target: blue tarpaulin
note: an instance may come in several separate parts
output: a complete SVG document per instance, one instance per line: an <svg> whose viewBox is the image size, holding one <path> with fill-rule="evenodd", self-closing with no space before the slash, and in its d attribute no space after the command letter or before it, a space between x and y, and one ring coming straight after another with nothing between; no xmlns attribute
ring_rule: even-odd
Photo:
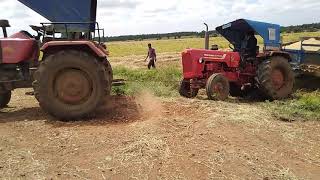
<svg viewBox="0 0 320 180"><path fill-rule="evenodd" d="M236 47L236 48L240 48L241 41L242 41L246 33L252 31L258 34L263 38L265 47L273 47L280 48L280 25L274 24L255 21L244 19L239 19L237 20L221 26L217 27L216 30Z"/></svg>
<svg viewBox="0 0 320 180"><path fill-rule="evenodd" d="M22 3L42 16L52 22L95 22L96 18L97 0L17 0ZM93 24L90 28L91 32L96 28ZM68 25L68 27L79 27L79 25ZM88 25L81 28L86 27L88 28Z"/></svg>

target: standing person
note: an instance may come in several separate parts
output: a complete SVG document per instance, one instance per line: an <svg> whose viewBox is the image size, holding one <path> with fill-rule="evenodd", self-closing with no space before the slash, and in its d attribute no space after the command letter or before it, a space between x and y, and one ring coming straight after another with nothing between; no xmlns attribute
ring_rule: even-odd
<svg viewBox="0 0 320 180"><path fill-rule="evenodd" d="M155 66L157 60L156 53L155 49L151 47L153 46L149 43L148 46L148 54L145 60L146 62L149 57L148 69L151 69L151 67L156 68L156 64Z"/></svg>

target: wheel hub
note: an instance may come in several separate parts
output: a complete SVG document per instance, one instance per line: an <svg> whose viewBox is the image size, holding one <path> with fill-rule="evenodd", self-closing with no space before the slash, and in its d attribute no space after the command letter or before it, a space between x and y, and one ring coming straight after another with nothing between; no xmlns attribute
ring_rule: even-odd
<svg viewBox="0 0 320 180"><path fill-rule="evenodd" d="M278 69L277 69L273 71L272 74L272 82L275 89L278 90L282 88L285 82L285 79L283 75L282 71L281 71Z"/></svg>
<svg viewBox="0 0 320 180"><path fill-rule="evenodd" d="M72 69L68 69L60 73L56 79L54 86L55 93L60 101L61 101L68 104L80 104L85 101L89 98L93 90L92 85L87 75L83 72L79 70Z"/></svg>
<svg viewBox="0 0 320 180"><path fill-rule="evenodd" d="M219 82L215 84L214 83L213 88L214 92L219 95L222 93L223 93L224 89L224 87L222 83L220 82Z"/></svg>

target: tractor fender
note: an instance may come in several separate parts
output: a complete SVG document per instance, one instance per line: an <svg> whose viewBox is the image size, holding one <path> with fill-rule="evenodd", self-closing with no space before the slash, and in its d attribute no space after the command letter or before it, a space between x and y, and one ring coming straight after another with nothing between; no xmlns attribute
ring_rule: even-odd
<svg viewBox="0 0 320 180"><path fill-rule="evenodd" d="M45 43L40 50L44 53L44 57L45 56L49 54L52 54L58 51L63 50L70 49L74 49L78 50L85 51L95 56L99 59L106 59L108 52L103 47L96 43L91 41L52 41Z"/></svg>
<svg viewBox="0 0 320 180"><path fill-rule="evenodd" d="M292 59L289 53L288 52L280 51L271 51L269 55L271 57L275 56L279 56L283 57L289 61L287 62L291 62L292 60Z"/></svg>

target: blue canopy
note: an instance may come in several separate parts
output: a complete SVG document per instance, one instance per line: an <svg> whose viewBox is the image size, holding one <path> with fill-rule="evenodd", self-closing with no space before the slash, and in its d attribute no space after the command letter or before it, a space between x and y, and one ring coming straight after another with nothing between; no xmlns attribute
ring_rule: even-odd
<svg viewBox="0 0 320 180"><path fill-rule="evenodd" d="M39 14L47 19L52 22L95 22L96 18L97 0L17 0L22 3ZM68 28L75 27L79 28L79 25L72 24L74 25L68 25ZM90 26L90 31L94 31L95 25ZM89 27L88 25L83 25L80 27L88 29Z"/></svg>
<svg viewBox="0 0 320 180"><path fill-rule="evenodd" d="M281 41L280 40L280 25L261 22L244 19L239 19L221 26L217 27L216 30L232 44L234 45L236 49L240 49L241 47L241 42L244 38L247 32L252 32L252 31L258 34L263 38L264 42L264 46L267 48L280 48Z"/></svg>

